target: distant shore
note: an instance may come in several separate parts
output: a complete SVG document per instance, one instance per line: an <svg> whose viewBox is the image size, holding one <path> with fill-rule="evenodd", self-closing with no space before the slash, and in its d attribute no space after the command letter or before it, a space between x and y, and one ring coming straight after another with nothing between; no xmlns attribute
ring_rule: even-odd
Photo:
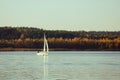
<svg viewBox="0 0 120 80"><path fill-rule="evenodd" d="M56 48L54 49L50 49L50 51L120 51L120 49L66 49L60 48ZM0 51L42 51L42 49L36 48L0 48Z"/></svg>
<svg viewBox="0 0 120 80"><path fill-rule="evenodd" d="M46 36L46 38L51 52L52 51L120 51L120 31L74 31L56 30L45 30L36 28L22 27L9 27L5 26L7 27L1 27L0 30L0 51L39 51L37 50L42 51L44 42L43 36L44 38L44 32Z"/></svg>

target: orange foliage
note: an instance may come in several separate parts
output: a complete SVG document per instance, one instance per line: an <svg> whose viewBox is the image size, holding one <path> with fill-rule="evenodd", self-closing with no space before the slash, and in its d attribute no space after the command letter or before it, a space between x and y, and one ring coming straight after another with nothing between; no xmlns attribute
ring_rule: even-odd
<svg viewBox="0 0 120 80"><path fill-rule="evenodd" d="M23 40L19 39L18 38L17 43L21 43L22 41Z"/></svg>
<svg viewBox="0 0 120 80"><path fill-rule="evenodd" d="M72 40L73 43L76 43L80 41L80 39L76 37L75 36Z"/></svg>
<svg viewBox="0 0 120 80"><path fill-rule="evenodd" d="M26 38L25 40L26 42L30 42L32 40L30 38Z"/></svg>
<svg viewBox="0 0 120 80"><path fill-rule="evenodd" d="M57 38L56 41L59 42L64 42L64 40L61 36L60 38Z"/></svg>
<svg viewBox="0 0 120 80"><path fill-rule="evenodd" d="M48 38L48 42L55 42L55 38Z"/></svg>

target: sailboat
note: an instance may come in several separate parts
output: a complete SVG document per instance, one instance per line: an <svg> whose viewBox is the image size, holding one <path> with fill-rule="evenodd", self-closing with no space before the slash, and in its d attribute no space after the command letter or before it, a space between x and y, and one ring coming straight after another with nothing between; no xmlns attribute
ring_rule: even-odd
<svg viewBox="0 0 120 80"><path fill-rule="evenodd" d="M44 44L43 51L38 52L40 51L38 51L37 55L46 56L48 56L49 48L48 49L48 44L45 34L44 35Z"/></svg>

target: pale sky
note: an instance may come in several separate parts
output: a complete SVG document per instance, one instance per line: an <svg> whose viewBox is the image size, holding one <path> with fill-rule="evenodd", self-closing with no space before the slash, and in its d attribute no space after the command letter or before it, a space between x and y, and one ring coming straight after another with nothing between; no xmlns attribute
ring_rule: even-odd
<svg viewBox="0 0 120 80"><path fill-rule="evenodd" d="M20 26L18 27L23 26L34 27L41 28L49 30L74 30L97 31L120 31L120 0L0 0L0 26L15 26L13 27Z"/></svg>

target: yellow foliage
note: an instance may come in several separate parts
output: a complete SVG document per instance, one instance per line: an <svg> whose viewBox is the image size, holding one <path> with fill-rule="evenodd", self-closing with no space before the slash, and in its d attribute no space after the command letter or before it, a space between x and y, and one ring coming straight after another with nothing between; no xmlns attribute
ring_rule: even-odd
<svg viewBox="0 0 120 80"><path fill-rule="evenodd" d="M30 42L32 40L30 38L26 38L25 40L26 42Z"/></svg>
<svg viewBox="0 0 120 80"><path fill-rule="evenodd" d="M57 38L56 41L59 42L64 42L64 40L61 36L60 38Z"/></svg>
<svg viewBox="0 0 120 80"><path fill-rule="evenodd" d="M120 38L117 38L113 40L115 41L113 42L120 43Z"/></svg>
<svg viewBox="0 0 120 80"><path fill-rule="evenodd" d="M18 39L17 42L18 43L22 42L22 39Z"/></svg>
<svg viewBox="0 0 120 80"><path fill-rule="evenodd" d="M48 42L55 42L55 38L48 38Z"/></svg>
<svg viewBox="0 0 120 80"><path fill-rule="evenodd" d="M70 44L71 40L72 39L66 39L68 38L64 39L65 42L69 42Z"/></svg>
<svg viewBox="0 0 120 80"><path fill-rule="evenodd" d="M21 34L20 39L24 39L24 34Z"/></svg>
<svg viewBox="0 0 120 80"><path fill-rule="evenodd" d="M84 38L80 41L84 42L88 42L90 40L88 38Z"/></svg>
<svg viewBox="0 0 120 80"><path fill-rule="evenodd" d="M80 41L80 39L76 37L75 36L72 40L72 42L76 42L75 43Z"/></svg>

